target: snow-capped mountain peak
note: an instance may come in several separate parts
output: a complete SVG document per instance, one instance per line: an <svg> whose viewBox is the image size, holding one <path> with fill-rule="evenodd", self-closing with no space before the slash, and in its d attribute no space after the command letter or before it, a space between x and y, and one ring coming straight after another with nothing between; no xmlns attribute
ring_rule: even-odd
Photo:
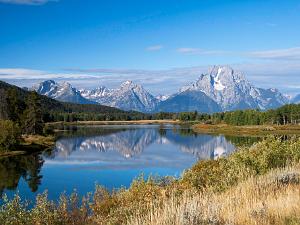
<svg viewBox="0 0 300 225"><path fill-rule="evenodd" d="M32 89L34 90L38 93L60 101L66 102L70 102L82 104L95 104L95 102L90 101L81 96L80 92L77 89L73 88L71 84L67 82L63 82L59 83L52 80L47 80L45 81L40 83L33 86Z"/></svg>
<svg viewBox="0 0 300 225"><path fill-rule="evenodd" d="M209 69L208 74L202 74L196 82L188 86L184 87L181 91L201 91L221 106L222 110L226 111L228 110L245 109L250 108L257 109L255 108L263 109L274 108L286 103L287 99L275 89L270 90L266 90L259 88L257 88L250 83L241 72L233 70L230 66L214 66Z"/></svg>
<svg viewBox="0 0 300 225"><path fill-rule="evenodd" d="M163 101L167 100L170 96L171 95L164 95L160 94L155 97L158 101Z"/></svg>
<svg viewBox="0 0 300 225"><path fill-rule="evenodd" d="M264 110L279 107L292 101L282 94L276 88L264 89L256 87L247 80L242 72L234 70L229 66L213 66L206 73L202 73L196 81L180 89L180 91L169 96L159 95L155 97L151 94L141 85L129 80L125 81L117 88L113 89L109 89L103 86L90 90L81 89L79 91L66 82L58 83L52 80L45 81L32 88L39 93L58 100L86 104L91 104L96 102L105 105L115 107L125 110L131 110L145 112L156 112L163 111L176 112L185 111L214 112L242 109L260 109ZM293 102L300 102L300 96L293 99Z"/></svg>
<svg viewBox="0 0 300 225"><path fill-rule="evenodd" d="M119 86L122 88L131 88L137 85L132 82L134 81L128 80L126 81L125 81Z"/></svg>
<svg viewBox="0 0 300 225"><path fill-rule="evenodd" d="M108 89L105 87L100 87L93 90L82 90L80 91L83 97L87 98L87 99L95 101L101 104L119 108L125 110L133 110L145 112L151 112L155 110L158 100L140 85L128 80L122 83L119 88L113 89Z"/></svg>
<svg viewBox="0 0 300 225"><path fill-rule="evenodd" d="M97 99L108 96L110 94L111 90L110 90L104 86L100 86L95 89L91 90L81 89L79 91L83 97L84 97L91 100L96 101L97 101Z"/></svg>

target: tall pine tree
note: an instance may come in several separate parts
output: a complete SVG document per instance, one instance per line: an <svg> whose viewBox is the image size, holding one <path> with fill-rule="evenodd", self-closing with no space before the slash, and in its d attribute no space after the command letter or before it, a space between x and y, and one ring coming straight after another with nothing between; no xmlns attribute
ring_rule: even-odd
<svg viewBox="0 0 300 225"><path fill-rule="evenodd" d="M23 127L26 134L43 134L43 129L44 125L43 120L43 114L42 112L40 99L37 93L35 92L31 92L28 96L26 100L26 104L27 108L24 112L24 123Z"/></svg>
<svg viewBox="0 0 300 225"><path fill-rule="evenodd" d="M8 100L9 109L10 113L10 120L14 121L19 124L21 123L21 120L22 112L24 109L24 103L20 98L18 94L17 89L12 88L10 89L9 89L7 94Z"/></svg>
<svg viewBox="0 0 300 225"><path fill-rule="evenodd" d="M7 94L5 90L4 89L0 89L0 120L6 120L10 119L9 116L9 112L8 108L9 108L7 100Z"/></svg>

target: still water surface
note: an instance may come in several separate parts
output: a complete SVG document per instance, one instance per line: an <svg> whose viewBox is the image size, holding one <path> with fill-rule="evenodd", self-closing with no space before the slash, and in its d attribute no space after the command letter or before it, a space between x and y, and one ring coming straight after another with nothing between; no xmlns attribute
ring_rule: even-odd
<svg viewBox="0 0 300 225"><path fill-rule="evenodd" d="M225 156L234 151L237 143L250 143L257 140L249 138L240 138L197 134L189 129L171 125L160 126L156 125L111 125L107 126L87 126L60 133L59 137L53 150L44 153L0 159L0 194L5 193L12 197L17 190L22 197L31 200L35 199L36 195L48 189L49 199L57 199L62 192L70 193L75 189L81 194L93 191L95 184L100 184L110 189L129 186L133 179L143 173L145 177L149 175L172 176L179 176L185 169L189 168L197 161L203 159L212 159Z"/></svg>

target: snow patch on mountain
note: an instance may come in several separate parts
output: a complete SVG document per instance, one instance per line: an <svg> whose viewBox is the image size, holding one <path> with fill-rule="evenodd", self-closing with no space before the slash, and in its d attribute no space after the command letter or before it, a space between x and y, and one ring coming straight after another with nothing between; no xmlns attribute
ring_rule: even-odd
<svg viewBox="0 0 300 225"><path fill-rule="evenodd" d="M84 90L81 90L81 94L86 98L97 102L104 105L115 107L125 110L132 110L144 112L151 112L155 110L158 102L156 98L143 88L144 87L133 82L128 80L122 83L119 88L115 89L108 89L104 87L96 88L98 89L88 91Z"/></svg>
<svg viewBox="0 0 300 225"><path fill-rule="evenodd" d="M225 89L225 87L221 82L219 77L222 72L222 68L220 67L218 70L217 76L214 78L214 87L217 91L221 91Z"/></svg>
<svg viewBox="0 0 300 225"><path fill-rule="evenodd" d="M33 86L31 90L35 90L38 93L63 102L69 102L81 104L96 104L95 102L87 100L86 98L82 97L80 93L77 89L72 87L72 85L66 82L58 83L52 80L48 80L43 82L42 82Z"/></svg>
<svg viewBox="0 0 300 225"><path fill-rule="evenodd" d="M250 83L240 71L234 71L230 66L213 66L208 72L208 73L200 75L199 79L194 83L181 89L180 91L200 91L204 92L207 96L216 102L220 105L223 111L235 110L240 109L256 109L256 108L264 110L278 107L284 104L288 103L288 99L284 96L276 89L266 89L257 88Z"/></svg>
<svg viewBox="0 0 300 225"><path fill-rule="evenodd" d="M160 101L164 101L168 99L169 97L170 99L170 95L164 95L160 94L155 97L160 103Z"/></svg>
<svg viewBox="0 0 300 225"><path fill-rule="evenodd" d="M130 111L131 110L145 112L154 112L165 111L169 112L192 111L206 112L208 113L241 109L258 109L265 110L279 107L290 102L300 103L300 95L295 97L293 100L282 94L275 88L267 89L257 88L246 79L243 73L234 70L228 66L212 66L207 73L200 75L198 79L194 82L181 88L178 92L171 95L159 95L155 97L147 91L144 87L129 80L124 82L117 89L110 89L101 85L97 88L90 90L83 89L79 90L75 89L67 82L58 83L52 80L45 81L34 86L33 89L39 93L61 101L78 103L83 104L93 104L97 103Z"/></svg>

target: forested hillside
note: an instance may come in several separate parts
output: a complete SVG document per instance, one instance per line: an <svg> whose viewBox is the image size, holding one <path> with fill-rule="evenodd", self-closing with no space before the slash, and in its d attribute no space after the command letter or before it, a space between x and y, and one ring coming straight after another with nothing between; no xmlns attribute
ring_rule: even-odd
<svg viewBox="0 0 300 225"><path fill-rule="evenodd" d="M267 110L269 111L251 110L239 110L235 111L223 112L211 114L205 114L196 112L185 112L179 113L178 118L182 121L200 121L204 123L209 123L216 124L223 123L240 126L245 125L267 125L265 124L275 125L300 124L300 104L290 104L281 107L277 109Z"/></svg>
<svg viewBox="0 0 300 225"><path fill-rule="evenodd" d="M100 105L85 105L70 103L65 103L57 101L42 95L37 95L38 100L40 103L41 110L43 115L44 122L56 121L60 121L91 120L116 120L143 119L144 114L136 112L128 112L124 111L111 107ZM21 115L24 111L26 107L26 100L31 93L18 87L8 84L4 82L0 81L0 119L5 120L10 120L15 121L17 117L21 118Z"/></svg>

